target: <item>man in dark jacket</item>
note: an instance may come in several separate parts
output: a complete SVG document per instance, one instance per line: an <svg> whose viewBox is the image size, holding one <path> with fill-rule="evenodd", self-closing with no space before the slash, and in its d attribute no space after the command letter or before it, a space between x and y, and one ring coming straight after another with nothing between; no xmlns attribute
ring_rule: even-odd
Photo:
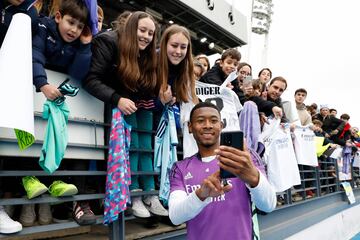
<svg viewBox="0 0 360 240"><path fill-rule="evenodd" d="M325 137L329 138L336 143L340 145L346 145L341 141L340 141L339 137L343 130L345 125L345 122L331 115L329 109L327 105L321 105L320 108L320 113L316 115L316 119L317 119L323 122L323 124L322 128L325 133Z"/></svg>

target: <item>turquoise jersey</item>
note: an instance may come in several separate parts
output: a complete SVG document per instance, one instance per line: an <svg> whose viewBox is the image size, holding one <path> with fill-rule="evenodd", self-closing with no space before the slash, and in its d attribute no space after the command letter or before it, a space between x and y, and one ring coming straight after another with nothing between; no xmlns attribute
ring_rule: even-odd
<svg viewBox="0 0 360 240"><path fill-rule="evenodd" d="M60 165L62 159L63 159L67 145L68 139L68 135L67 124L68 120L69 110L66 103L64 101L60 106L51 101L47 100L43 107L43 119L48 119L48 123L46 129L41 153L39 161L39 165L48 173L53 173Z"/></svg>

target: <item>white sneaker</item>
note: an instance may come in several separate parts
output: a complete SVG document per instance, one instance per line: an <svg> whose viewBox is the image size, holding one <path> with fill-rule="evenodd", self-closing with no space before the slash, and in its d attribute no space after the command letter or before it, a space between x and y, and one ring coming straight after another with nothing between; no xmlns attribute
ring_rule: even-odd
<svg viewBox="0 0 360 240"><path fill-rule="evenodd" d="M133 215L140 218L147 218L151 216L150 212L148 211L143 202L141 198L142 198L141 195L140 197L136 197L132 198L132 207Z"/></svg>
<svg viewBox="0 0 360 240"><path fill-rule="evenodd" d="M0 233L7 234L15 233L21 231L22 229L22 225L18 222L11 219L7 214L2 206L0 206Z"/></svg>
<svg viewBox="0 0 360 240"><path fill-rule="evenodd" d="M24 204L26 205L22 205L21 213L19 219L19 220L23 226L27 227L32 226L34 225L36 218L35 209L35 205L33 204Z"/></svg>
<svg viewBox="0 0 360 240"><path fill-rule="evenodd" d="M146 207L149 211L155 215L162 216L168 216L168 210L166 210L160 202L158 196L154 195L150 196L148 196L142 201L144 202Z"/></svg>

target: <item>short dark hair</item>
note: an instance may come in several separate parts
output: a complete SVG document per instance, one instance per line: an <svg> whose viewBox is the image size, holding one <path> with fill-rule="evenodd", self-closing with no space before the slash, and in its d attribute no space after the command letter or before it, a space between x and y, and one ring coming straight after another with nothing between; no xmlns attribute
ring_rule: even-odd
<svg viewBox="0 0 360 240"><path fill-rule="evenodd" d="M316 123L317 125L322 126L323 124L323 122L317 119L315 119L311 122L315 125Z"/></svg>
<svg viewBox="0 0 360 240"><path fill-rule="evenodd" d="M341 115L340 118L341 119L349 120L350 118L351 117L347 114L345 113Z"/></svg>
<svg viewBox="0 0 360 240"><path fill-rule="evenodd" d="M307 91L303 88L300 88L296 90L294 95L296 95L298 93L305 93L305 95L307 95Z"/></svg>
<svg viewBox="0 0 360 240"><path fill-rule="evenodd" d="M337 110L333 108L332 108L328 110L330 111L328 112L336 111L337 113Z"/></svg>
<svg viewBox="0 0 360 240"><path fill-rule="evenodd" d="M59 10L62 16L69 15L74 18L85 24L87 24L88 16L89 12L83 0L62 0Z"/></svg>
<svg viewBox="0 0 360 240"><path fill-rule="evenodd" d="M237 59L235 60L240 61L241 57L241 56L240 52L236 49L232 48L225 50L221 56L221 60L223 61L224 60L228 57L232 58L233 59Z"/></svg>
<svg viewBox="0 0 360 240"><path fill-rule="evenodd" d="M216 110L221 116L220 111L217 106L211 103L212 102L208 102L204 101L206 102L200 102L193 107L190 113L190 122L191 122L193 115L193 114L195 111L195 110L206 107L212 108Z"/></svg>
<svg viewBox="0 0 360 240"><path fill-rule="evenodd" d="M285 91L287 87L287 83L286 79L280 76L274 78L270 81L269 86L271 86L274 82L279 81L285 83L285 89L284 89Z"/></svg>

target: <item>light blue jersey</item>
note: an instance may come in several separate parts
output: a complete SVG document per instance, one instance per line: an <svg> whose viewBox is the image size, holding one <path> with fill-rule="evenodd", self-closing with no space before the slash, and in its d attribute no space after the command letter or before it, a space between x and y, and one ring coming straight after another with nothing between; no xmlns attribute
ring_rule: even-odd
<svg viewBox="0 0 360 240"><path fill-rule="evenodd" d="M160 187L159 196L162 201L167 205L167 203L170 191L170 183L169 179L171 170L173 165L177 160L177 152L176 147L178 143L174 113L172 107L166 107L164 111L158 126L155 138L154 161L154 170L161 173L160 180Z"/></svg>

